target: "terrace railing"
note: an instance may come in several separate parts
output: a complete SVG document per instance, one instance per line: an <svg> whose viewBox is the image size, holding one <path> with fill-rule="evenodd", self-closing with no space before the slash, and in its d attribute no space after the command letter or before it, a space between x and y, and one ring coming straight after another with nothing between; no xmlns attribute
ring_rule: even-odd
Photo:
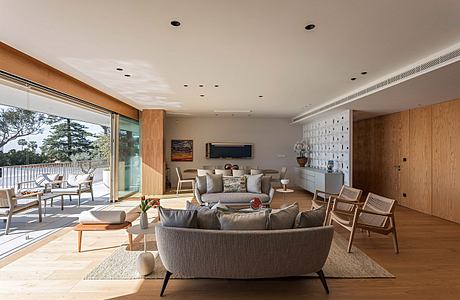
<svg viewBox="0 0 460 300"><path fill-rule="evenodd" d="M65 180L69 174L95 173L95 181L99 181L102 179L101 170L110 166L107 160L87 160L85 161L67 162L57 163L35 164L11 166L4 166L0 167L0 187L7 188L16 187L19 182L33 181L42 174L59 174L64 176ZM30 183L23 186L27 188L32 188L35 183Z"/></svg>

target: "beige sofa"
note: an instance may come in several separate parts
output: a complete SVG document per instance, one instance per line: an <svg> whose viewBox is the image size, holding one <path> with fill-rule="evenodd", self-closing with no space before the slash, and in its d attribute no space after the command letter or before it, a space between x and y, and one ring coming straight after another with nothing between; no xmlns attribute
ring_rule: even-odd
<svg viewBox="0 0 460 300"><path fill-rule="evenodd" d="M328 256L333 236L333 226L309 228L278 230L238 231L211 230L169 227L159 225L155 227L158 250L160 257L167 271L160 294L162 296L172 273L185 277L206 278L241 279L260 278L273 278L304 275L317 272L327 293L329 293L322 269Z"/></svg>

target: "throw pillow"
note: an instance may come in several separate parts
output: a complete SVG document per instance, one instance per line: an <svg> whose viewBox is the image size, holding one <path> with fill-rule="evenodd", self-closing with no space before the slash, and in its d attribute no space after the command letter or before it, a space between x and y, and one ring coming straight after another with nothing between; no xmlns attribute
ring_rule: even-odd
<svg viewBox="0 0 460 300"><path fill-rule="evenodd" d="M174 227L193 228L197 228L197 210L168 209L159 206L159 211L160 219L163 226L168 227Z"/></svg>
<svg viewBox="0 0 460 300"><path fill-rule="evenodd" d="M294 223L295 225L296 218L299 213L299 207L297 203L293 204L281 209L273 209L269 216L269 229L275 230L280 229L287 229L294 228Z"/></svg>
<svg viewBox="0 0 460 300"><path fill-rule="evenodd" d="M295 224L295 228L303 228L314 227L323 226L326 215L327 206L325 205L324 205L319 208L313 210L302 212L301 212L297 215Z"/></svg>
<svg viewBox="0 0 460 300"><path fill-rule="evenodd" d="M262 211L247 213L242 213L238 212L232 213L223 213L219 212L218 216L221 230L265 230L267 227L267 225L269 210L262 210Z"/></svg>
<svg viewBox="0 0 460 300"><path fill-rule="evenodd" d="M208 207L204 206L198 206L188 201L186 203L186 210L196 210L197 212L197 222L198 228L203 229L207 229L216 230L220 229L220 224L217 215L217 210L212 210Z"/></svg>
<svg viewBox="0 0 460 300"><path fill-rule="evenodd" d="M207 193L221 193L223 190L222 178L222 174L211 174L213 175L206 174L206 179Z"/></svg>
<svg viewBox="0 0 460 300"><path fill-rule="evenodd" d="M272 177L270 176L264 176L262 177L261 186L261 192L268 195L270 193L271 185L271 181Z"/></svg>
<svg viewBox="0 0 460 300"><path fill-rule="evenodd" d="M85 174L79 175L69 174L68 177L67 181L68 185L75 187L76 187L80 186L78 185L88 180L90 176L90 174Z"/></svg>
<svg viewBox="0 0 460 300"><path fill-rule="evenodd" d="M247 175L247 192L252 193L256 193L260 194L262 192L261 190L261 186L263 174L260 174L256 175Z"/></svg>
<svg viewBox="0 0 460 300"><path fill-rule="evenodd" d="M204 194L208 191L207 190L206 176L196 176L196 180L195 178L196 183L196 187L198 190L200 194Z"/></svg>
<svg viewBox="0 0 460 300"><path fill-rule="evenodd" d="M246 192L246 178L243 176L239 177L225 176L223 178L223 192L226 193L242 192Z"/></svg>
<svg viewBox="0 0 460 300"><path fill-rule="evenodd" d="M41 174L35 181L35 183L39 186L43 187L47 184L51 183L57 179L59 175L60 174Z"/></svg>

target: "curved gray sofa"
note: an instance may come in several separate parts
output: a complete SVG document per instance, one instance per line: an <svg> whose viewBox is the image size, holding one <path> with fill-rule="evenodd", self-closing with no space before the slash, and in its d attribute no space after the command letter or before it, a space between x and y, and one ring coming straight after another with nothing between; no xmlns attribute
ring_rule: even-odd
<svg viewBox="0 0 460 300"><path fill-rule="evenodd" d="M278 230L244 231L235 231L213 230L167 227L158 224L155 229L158 249L160 257L167 272L165 277L160 295L162 296L167 285L170 276L174 273L185 277L206 278L240 279L261 278L272 278L304 275L317 272L327 293L329 293L322 269L328 256L333 236L333 226L309 228Z"/></svg>

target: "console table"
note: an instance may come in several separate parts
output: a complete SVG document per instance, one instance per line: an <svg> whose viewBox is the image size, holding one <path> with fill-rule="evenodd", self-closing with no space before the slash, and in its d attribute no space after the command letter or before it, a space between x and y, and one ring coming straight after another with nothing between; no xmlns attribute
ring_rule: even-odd
<svg viewBox="0 0 460 300"><path fill-rule="evenodd" d="M325 169L321 169L308 167L295 167L295 184L300 187L314 194L316 189L332 193L338 193L342 186L344 181L343 177L343 173L339 172L335 172L329 173Z"/></svg>

